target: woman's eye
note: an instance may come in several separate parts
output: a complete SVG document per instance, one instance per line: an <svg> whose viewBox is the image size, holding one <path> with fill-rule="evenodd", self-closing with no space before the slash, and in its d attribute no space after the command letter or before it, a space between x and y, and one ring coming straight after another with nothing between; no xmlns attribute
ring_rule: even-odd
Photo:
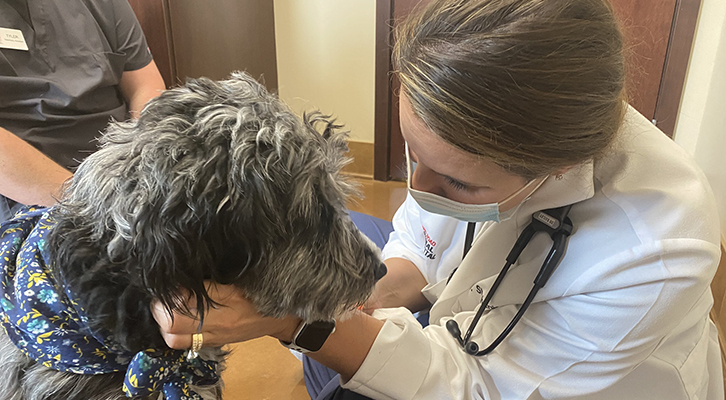
<svg viewBox="0 0 726 400"><path fill-rule="evenodd" d="M461 191L465 191L469 189L469 187L465 184L449 177L445 177L447 183L451 186L456 190Z"/></svg>

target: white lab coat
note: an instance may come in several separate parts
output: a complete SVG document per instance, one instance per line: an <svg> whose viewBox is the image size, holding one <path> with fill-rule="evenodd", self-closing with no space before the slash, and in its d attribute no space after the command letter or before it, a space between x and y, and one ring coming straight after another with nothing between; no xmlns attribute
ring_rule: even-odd
<svg viewBox="0 0 726 400"><path fill-rule="evenodd" d="M690 157L631 107L609 156L566 172L561 180L549 179L507 222L482 224L469 254L461 261L465 223L426 213L409 196L394 218L394 231L383 257L404 257L417 265L430 283L423 292L434 304L430 312L431 325L423 330L406 309L377 310L374 316L386 321L362 366L345 387L376 399L598 399L719 400L725 398L716 329L708 316L713 301L709 286L720 258L718 218L714 199L705 177ZM492 353L479 359L466 354L443 326L453 317L465 332L479 303L503 265L505 256L535 211L575 203L570 213L575 228L562 262L508 338ZM552 241L543 233L532 240L493 298L494 309L484 315L472 337L482 348L488 345L507 325L526 296ZM454 266L460 267L447 286L446 278Z"/></svg>

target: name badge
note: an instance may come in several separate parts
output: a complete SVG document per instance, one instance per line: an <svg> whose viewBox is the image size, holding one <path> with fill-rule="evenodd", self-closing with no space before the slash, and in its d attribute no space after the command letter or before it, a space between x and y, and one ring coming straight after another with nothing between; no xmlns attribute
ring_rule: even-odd
<svg viewBox="0 0 726 400"><path fill-rule="evenodd" d="M19 50L28 51L28 48L22 32L22 31L14 29L4 28L0 28L0 48Z"/></svg>

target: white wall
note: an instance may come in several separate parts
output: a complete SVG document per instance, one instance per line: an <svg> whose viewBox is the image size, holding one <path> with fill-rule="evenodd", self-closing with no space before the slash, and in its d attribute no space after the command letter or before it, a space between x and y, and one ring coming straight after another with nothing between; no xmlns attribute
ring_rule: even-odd
<svg viewBox="0 0 726 400"><path fill-rule="evenodd" d="M674 136L676 142L692 154L707 176L716 196L719 206L722 238L726 238L726 0L702 0L702 4L693 48Z"/></svg>
<svg viewBox="0 0 726 400"><path fill-rule="evenodd" d="M375 2L370 0L274 0L275 27L279 89L280 97L298 113L318 109L327 114L332 114L350 130L351 140L373 143L374 137L374 84Z"/></svg>

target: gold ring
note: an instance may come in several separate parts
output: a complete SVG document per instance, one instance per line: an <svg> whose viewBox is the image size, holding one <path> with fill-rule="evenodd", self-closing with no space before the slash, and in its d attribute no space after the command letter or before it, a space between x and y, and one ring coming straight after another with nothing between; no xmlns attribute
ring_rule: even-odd
<svg viewBox="0 0 726 400"><path fill-rule="evenodd" d="M202 347L203 343L203 337L202 333L192 334L193 343L192 344L192 351L195 352L199 352Z"/></svg>
<svg viewBox="0 0 726 400"><path fill-rule="evenodd" d="M187 358L191 360L192 359L196 358L203 345L203 337L202 333L197 333L192 335L192 345L187 355Z"/></svg>

